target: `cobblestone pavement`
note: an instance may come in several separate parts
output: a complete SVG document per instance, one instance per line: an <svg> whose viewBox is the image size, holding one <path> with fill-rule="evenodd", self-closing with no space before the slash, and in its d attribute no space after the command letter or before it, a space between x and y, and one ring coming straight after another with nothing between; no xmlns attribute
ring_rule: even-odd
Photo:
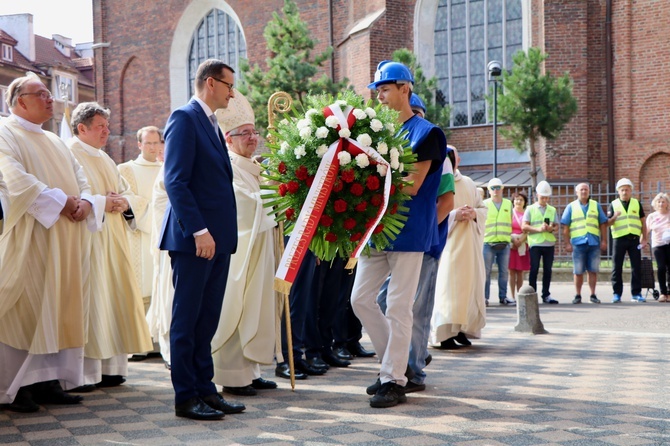
<svg viewBox="0 0 670 446"><path fill-rule="evenodd" d="M388 409L372 409L364 388L375 380L378 365L374 359L356 359L348 369L332 369L325 375L298 382L294 393L286 380L279 380L280 389L260 392L258 396L236 399L247 404L246 412L217 421L201 422L175 418L169 373L156 358L131 365L127 384L86 394L82 405L42 407L38 413L23 415L0 410L0 444L17 445L220 445L245 444L302 445L588 445L670 445L670 305L651 300L645 304L631 303L627 296L622 304L609 304L609 285L598 284L602 304L570 305L573 292L570 284L552 285L552 293L560 305L541 305L541 317L549 334L534 336L513 331L517 316L514 307L490 305L482 340L473 340L473 346L452 351L430 349L434 359L427 369L427 390L409 395L407 403ZM264 367L264 377L272 379L274 367Z"/></svg>

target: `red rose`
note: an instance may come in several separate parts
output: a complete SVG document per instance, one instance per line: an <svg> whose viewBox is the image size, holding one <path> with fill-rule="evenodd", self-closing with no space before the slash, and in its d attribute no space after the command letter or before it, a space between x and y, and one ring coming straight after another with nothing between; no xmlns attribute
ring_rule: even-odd
<svg viewBox="0 0 670 446"><path fill-rule="evenodd" d="M286 184L280 184L278 190L278 192L282 197L286 195L288 189Z"/></svg>
<svg viewBox="0 0 670 446"><path fill-rule="evenodd" d="M396 191L396 186L392 184L390 188L390 195L394 195Z"/></svg>
<svg viewBox="0 0 670 446"><path fill-rule="evenodd" d="M376 219L372 218L366 222L365 227L368 229L374 225L375 224L375 220Z"/></svg>
<svg viewBox="0 0 670 446"><path fill-rule="evenodd" d="M347 182L345 183L350 183L354 181L355 177L353 169L349 169L344 171L340 174L342 181Z"/></svg>
<svg viewBox="0 0 670 446"><path fill-rule="evenodd" d="M347 208L347 204L344 200L340 199L338 199L333 203L335 211L338 213L346 212Z"/></svg>
<svg viewBox="0 0 670 446"><path fill-rule="evenodd" d="M364 201L355 206L355 210L358 212L365 212L367 208L367 203L368 202Z"/></svg>
<svg viewBox="0 0 670 446"><path fill-rule="evenodd" d="M383 196L380 194L375 194L371 197L370 201L373 206L378 207L382 205L383 201Z"/></svg>
<svg viewBox="0 0 670 446"><path fill-rule="evenodd" d="M305 181L305 182L308 187L312 187L311 186L313 183L315 177L313 175L309 175Z"/></svg>
<svg viewBox="0 0 670 446"><path fill-rule="evenodd" d="M392 206L389 212L392 215L397 213L398 205L398 204L396 201Z"/></svg>
<svg viewBox="0 0 670 446"><path fill-rule="evenodd" d="M282 162L280 162L278 166L278 170L280 174L285 174L287 169L285 164L282 160Z"/></svg>
<svg viewBox="0 0 670 446"><path fill-rule="evenodd" d="M337 235L331 232L328 232L325 236L325 240L328 242L336 242L338 238Z"/></svg>
<svg viewBox="0 0 670 446"><path fill-rule="evenodd" d="M300 187L298 182L292 180L287 183L287 188L289 193L294 194L298 191Z"/></svg>
<svg viewBox="0 0 670 446"><path fill-rule="evenodd" d="M356 220L352 218L348 218L344 220L343 224L343 228L347 230L349 230L353 229L356 225Z"/></svg>
<svg viewBox="0 0 670 446"><path fill-rule="evenodd" d="M384 225L380 223L375 229L374 228L373 234L378 234L382 232L384 228Z"/></svg>
<svg viewBox="0 0 670 446"><path fill-rule="evenodd" d="M306 167L304 166L300 166L295 172L295 176L300 180L306 180L308 177L308 172Z"/></svg>
<svg viewBox="0 0 670 446"><path fill-rule="evenodd" d="M376 190L380 187L380 183L379 178L375 175L371 175L367 177L366 182L367 188L372 191Z"/></svg>
<svg viewBox="0 0 670 446"><path fill-rule="evenodd" d="M359 232L350 236L350 241L355 242L361 239L363 235Z"/></svg>
<svg viewBox="0 0 670 446"><path fill-rule="evenodd" d="M364 191L364 187L359 183L353 183L350 189L351 194L355 196L360 196L362 195Z"/></svg>
<svg viewBox="0 0 670 446"><path fill-rule="evenodd" d="M321 216L319 224L322 226L326 227L330 227L333 223L333 219L329 216L324 214L324 215Z"/></svg>
<svg viewBox="0 0 670 446"><path fill-rule="evenodd" d="M334 184L332 190L334 192L340 192L343 188L343 182L338 179L337 179Z"/></svg>
<svg viewBox="0 0 670 446"><path fill-rule="evenodd" d="M287 220L292 220L295 213L295 210L292 208L288 208L287 210L286 208L285 215Z"/></svg>

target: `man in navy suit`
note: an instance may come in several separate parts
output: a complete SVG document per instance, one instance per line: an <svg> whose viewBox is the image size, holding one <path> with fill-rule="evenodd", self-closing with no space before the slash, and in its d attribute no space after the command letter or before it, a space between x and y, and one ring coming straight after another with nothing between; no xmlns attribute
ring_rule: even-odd
<svg viewBox="0 0 670 446"><path fill-rule="evenodd" d="M195 95L188 104L173 111L168 121L165 132L165 186L169 201L164 219L159 249L169 251L173 272L174 296L170 332L171 374L175 395L175 412L177 416L196 419L221 419L226 414L242 412L245 405L226 402L217 391L212 379L214 375L210 344L218 325L229 267L231 253L235 253L237 242L236 206L232 183L233 174L226 146L214 114L217 109L226 107L233 96L234 70L220 60L210 59L203 62L198 68L195 81Z"/></svg>

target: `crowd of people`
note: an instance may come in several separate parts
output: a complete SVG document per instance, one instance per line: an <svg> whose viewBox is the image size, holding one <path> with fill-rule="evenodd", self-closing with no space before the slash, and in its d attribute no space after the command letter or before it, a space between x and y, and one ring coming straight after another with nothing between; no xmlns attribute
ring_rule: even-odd
<svg viewBox="0 0 670 446"><path fill-rule="evenodd" d="M79 404L83 393L125 383L129 363L160 354L173 381L175 416L213 421L246 410L245 405L224 399L224 394L248 397L277 388L277 383L261 376L261 366L276 363L275 376L284 379L324 375L330 367L347 367L355 357L378 357L379 373L366 390L372 407L385 408L405 402L407 393L425 390L426 368L432 358L428 346L449 350L470 345L485 325L493 261L498 263L499 302L512 306L526 270L530 270L529 284L536 289L541 258L543 262L541 301L556 304L549 291L557 231L562 223L575 266L576 303L580 303L583 274L587 271L592 302L600 302L594 292L601 250L607 241L606 227L611 226L614 239L614 302L622 298L621 266L626 252L632 260L634 299L641 303L638 247L650 238L658 266L663 301L668 301L667 277L670 266L670 216L668 195L660 194L653 201L655 212L645 217L641 204L631 196L633 183L623 178L617 186L621 198L612 202L608 218L583 184L576 186L577 198L560 217L550 202L551 187L546 181L538 184L535 204L528 206L525 194L503 199L503 184L497 177L488 182L489 199L484 199L473 181L458 170L460 159L456 147L448 146L443 131L425 119L426 105L413 91L414 77L403 63L381 61L370 86L380 103L398 111L402 128L417 159L404 191L411 196L406 224L390 248L361 257L354 272L346 269L344 261L323 262L308 252L288 296L290 331L273 288L277 245L284 242L265 206L261 187L263 166L255 153L260 142L253 111L247 99L234 89L234 70L220 60L209 59L197 67L194 98L171 113L163 135L157 126L146 126L137 131L138 158L117 166L104 150L109 134L110 111L95 102L80 103L72 113L73 138L66 142L40 127L53 116L53 96L34 73L12 81L6 96L11 115L0 122L0 358L0 403L6 410L36 412L41 404ZM367 351L361 343L363 327L375 350ZM506 296L509 271L511 296Z"/></svg>

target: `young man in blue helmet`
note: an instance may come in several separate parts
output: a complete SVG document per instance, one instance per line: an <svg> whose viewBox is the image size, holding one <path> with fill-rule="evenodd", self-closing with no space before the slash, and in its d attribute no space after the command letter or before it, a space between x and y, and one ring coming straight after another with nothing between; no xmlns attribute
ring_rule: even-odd
<svg viewBox="0 0 670 446"><path fill-rule="evenodd" d="M383 104L399 112L399 120L402 124L401 131L407 131L411 149L417 156L417 161L406 179L412 183L403 190L413 197L408 203L408 219L403 229L391 246L382 252L372 251L369 257L361 256L351 297L353 310L367 331L381 361L381 365L378 389L370 401L370 406L380 408L391 407L406 401L405 388L407 381L406 373L413 322L412 308L419 281L423 255L439 242L436 203L437 195L442 173L442 166L446 156L446 137L438 127L414 114L410 105L410 100L414 79L408 68L401 63L390 61L383 61L378 64L374 82L367 87L377 91L377 98ZM386 302L387 306L385 315L376 302L376 296L385 280L390 274Z"/></svg>

